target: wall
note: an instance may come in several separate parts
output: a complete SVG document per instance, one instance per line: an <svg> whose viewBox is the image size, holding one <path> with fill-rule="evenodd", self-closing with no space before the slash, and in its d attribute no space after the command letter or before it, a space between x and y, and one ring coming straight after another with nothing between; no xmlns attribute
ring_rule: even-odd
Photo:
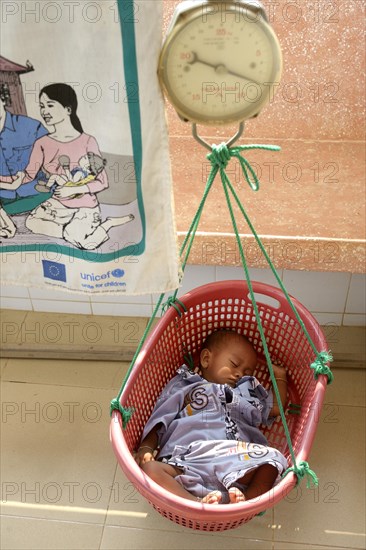
<svg viewBox="0 0 366 550"><path fill-rule="evenodd" d="M278 272L287 290L308 308L322 325L329 324L351 326L366 326L365 303L365 292L366 282L364 274L279 270ZM15 309L32 311L139 317L150 317L153 310L153 304L157 297L151 295L131 297L104 296L92 297L43 289L31 289L7 286L1 288L0 305L1 309ZM226 279L243 279L243 269L234 267L188 265L179 295L199 285ZM267 269L251 269L251 279L275 285L273 274Z"/></svg>

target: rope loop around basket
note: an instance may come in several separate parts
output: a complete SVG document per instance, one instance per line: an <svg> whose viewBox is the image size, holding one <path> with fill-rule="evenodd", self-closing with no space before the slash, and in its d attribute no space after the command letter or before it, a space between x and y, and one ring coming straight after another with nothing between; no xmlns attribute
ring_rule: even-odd
<svg viewBox="0 0 366 550"><path fill-rule="evenodd" d="M307 461L301 461L296 465L287 469L282 475L283 479L290 471L294 472L297 477L297 486L306 475L307 479L307 486L308 490L312 486L318 486L318 478L314 471L310 469L309 465Z"/></svg>
<svg viewBox="0 0 366 550"><path fill-rule="evenodd" d="M174 307L174 308L177 312L180 318L181 314L182 316L181 308L185 313L187 310L185 306L180 300L176 298L176 294L168 298L162 305L162 313L165 313L169 307Z"/></svg>
<svg viewBox="0 0 366 550"><path fill-rule="evenodd" d="M317 357L314 362L309 367L314 370L314 376L317 381L319 375L326 375L328 379L327 383L329 384L333 382L334 376L330 368L326 363L333 362L333 357L331 352L322 351L318 353Z"/></svg>
<svg viewBox="0 0 366 550"><path fill-rule="evenodd" d="M110 415L112 414L113 410L116 410L121 414L123 427L125 429L127 425L128 422L132 416L134 411L134 409L130 408L126 408L121 405L119 399L115 398L111 400L110 407Z"/></svg>
<svg viewBox="0 0 366 550"><path fill-rule="evenodd" d="M288 408L288 414L296 415L300 415L301 413L301 405L294 403L289 403Z"/></svg>

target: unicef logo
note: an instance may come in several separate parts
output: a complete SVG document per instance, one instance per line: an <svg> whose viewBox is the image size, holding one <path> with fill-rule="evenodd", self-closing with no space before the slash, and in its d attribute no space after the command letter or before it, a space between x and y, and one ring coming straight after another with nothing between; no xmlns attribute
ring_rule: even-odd
<svg viewBox="0 0 366 550"><path fill-rule="evenodd" d="M117 277L115 278L120 278L124 276L125 273L124 270L120 269L116 269L111 272L112 276Z"/></svg>

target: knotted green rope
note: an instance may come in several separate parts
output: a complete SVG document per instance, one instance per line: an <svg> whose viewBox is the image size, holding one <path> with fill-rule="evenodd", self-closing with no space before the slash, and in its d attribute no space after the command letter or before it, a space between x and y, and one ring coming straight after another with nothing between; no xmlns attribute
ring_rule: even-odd
<svg viewBox="0 0 366 550"><path fill-rule="evenodd" d="M313 363L309 366L314 370L314 376L317 381L319 375L325 375L328 379L327 383L329 384L333 381L334 377L332 371L326 363L334 361L331 352L327 352L323 351L318 353L317 357Z"/></svg>
<svg viewBox="0 0 366 550"><path fill-rule="evenodd" d="M162 311L164 314L166 310L170 307L174 307L180 317L182 313L178 306L179 305L185 313L187 309L184 304L184 303L179 300L174 296L170 296L167 300L162 306Z"/></svg>
<svg viewBox="0 0 366 550"><path fill-rule="evenodd" d="M132 408L124 408L120 403L119 398L115 398L111 400L110 407L110 415L112 414L113 410L118 410L121 414L123 426L124 430L126 427L128 422L132 416L134 412Z"/></svg>
<svg viewBox="0 0 366 550"><path fill-rule="evenodd" d="M292 471L296 474L297 478L297 486L301 480L306 476L307 478L307 486L308 490L312 486L318 486L318 479L314 471L310 469L308 462L302 460L299 464L287 469L282 475L283 479L288 473Z"/></svg>
<svg viewBox="0 0 366 550"><path fill-rule="evenodd" d="M256 144L239 146L228 148L226 144L222 142L222 144L212 146L212 152L207 155L207 159L210 160L212 167L220 170L220 173L224 171L231 158L236 158L240 164L245 178L250 187L255 191L259 191L259 181L255 171L247 159L242 156L241 152L245 150L257 149L261 149L273 151L280 151L280 146Z"/></svg>

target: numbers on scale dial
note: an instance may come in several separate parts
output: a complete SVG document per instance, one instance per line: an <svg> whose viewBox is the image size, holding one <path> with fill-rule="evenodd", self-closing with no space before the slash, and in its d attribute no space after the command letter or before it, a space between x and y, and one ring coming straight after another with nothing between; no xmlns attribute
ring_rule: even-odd
<svg viewBox="0 0 366 550"><path fill-rule="evenodd" d="M234 21L229 25L225 24L209 25L204 29L196 23L191 25L187 33L183 30L175 45L171 48L169 66L171 83L178 100L180 99L185 103L190 100L194 109L194 105L200 102L200 110L204 110L208 115L215 112L218 108L235 112L243 108L243 103L254 101L248 94L249 86L255 98L263 92L263 83L270 78L272 60L271 49L264 33L257 29L257 39L253 40L253 31L245 32L245 26ZM244 64L238 52L246 50ZM198 35L200 41L195 41Z"/></svg>
<svg viewBox="0 0 366 550"><path fill-rule="evenodd" d="M227 3L224 20L221 13L210 12L209 17L203 18L201 10L195 7L189 7L179 13L165 42L159 64L159 74L169 99L183 119L205 124L224 124L247 119L258 114L270 97L281 71L281 51L276 37L262 12L262 17L253 17L249 22L238 0Z"/></svg>

